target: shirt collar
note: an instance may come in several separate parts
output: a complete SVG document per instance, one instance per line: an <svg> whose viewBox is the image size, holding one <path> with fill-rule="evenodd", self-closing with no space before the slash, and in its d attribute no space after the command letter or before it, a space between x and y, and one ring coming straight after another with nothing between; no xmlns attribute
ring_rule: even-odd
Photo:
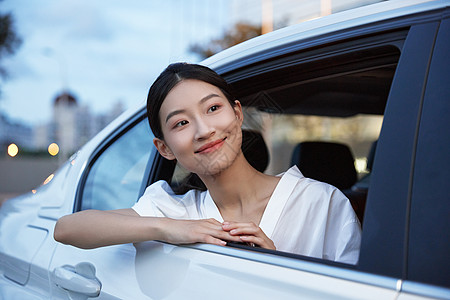
<svg viewBox="0 0 450 300"><path fill-rule="evenodd" d="M294 166L284 173L277 175L281 177L270 199L269 200L264 212L259 226L270 239L272 235L286 203L293 191L299 178L304 177L296 166ZM223 218L220 213L208 190L204 198L205 204L204 218L213 218L220 222L223 222Z"/></svg>

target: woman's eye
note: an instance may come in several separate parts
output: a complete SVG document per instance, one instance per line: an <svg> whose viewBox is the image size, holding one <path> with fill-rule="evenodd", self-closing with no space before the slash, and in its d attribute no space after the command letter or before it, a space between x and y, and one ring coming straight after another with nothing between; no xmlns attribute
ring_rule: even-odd
<svg viewBox="0 0 450 300"><path fill-rule="evenodd" d="M188 124L188 121L184 120L182 121L181 121L177 123L176 123L174 127L180 127L185 125Z"/></svg>
<svg viewBox="0 0 450 300"><path fill-rule="evenodd" d="M208 111L209 112L213 112L219 109L221 107L218 105L214 105L210 107Z"/></svg>

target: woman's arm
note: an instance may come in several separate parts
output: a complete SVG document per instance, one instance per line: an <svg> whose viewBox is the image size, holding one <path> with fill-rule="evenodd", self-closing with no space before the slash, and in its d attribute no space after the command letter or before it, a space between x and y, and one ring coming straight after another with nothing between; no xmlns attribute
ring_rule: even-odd
<svg viewBox="0 0 450 300"><path fill-rule="evenodd" d="M155 218L142 218L132 209L123 209L119 210L106 211L94 210L87 210L64 216L57 221L54 232L54 237L56 241L66 244L69 244L80 248L87 249L117 244L136 242L147 240L159 239L161 236L161 222Z"/></svg>
<svg viewBox="0 0 450 300"><path fill-rule="evenodd" d="M152 217L141 217L132 208L126 209L108 211L92 210L87 210L64 216L57 221L54 232L54 237L56 241L85 249L89 249L117 244L133 243L151 240L159 240L177 244L183 244L200 242L221 245L225 245L227 241L239 241L239 238L231 235L222 229L222 224L216 220L212 219L202 220L177 220L168 218Z"/></svg>

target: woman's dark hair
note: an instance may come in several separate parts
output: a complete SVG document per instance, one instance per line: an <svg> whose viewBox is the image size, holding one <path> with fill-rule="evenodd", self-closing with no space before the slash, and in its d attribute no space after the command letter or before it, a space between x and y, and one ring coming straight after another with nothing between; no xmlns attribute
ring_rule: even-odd
<svg viewBox="0 0 450 300"><path fill-rule="evenodd" d="M223 78L214 71L207 67L201 65L185 63L175 63L169 65L159 76L152 85L149 91L147 101L147 113L150 126L155 137L163 139L163 137L159 113L162 103L172 89L179 83L184 80L191 79L199 80L215 86L221 90L232 106L234 106L235 99L232 95L231 88Z"/></svg>
<svg viewBox="0 0 450 300"><path fill-rule="evenodd" d="M161 126L161 121L159 115L160 108L163 102L171 90L179 83L184 80L190 79L199 80L215 86L220 89L232 106L234 106L235 97L232 95L231 88L223 78L214 71L207 67L195 64L183 63L175 63L168 66L159 76L152 85L149 91L147 101L147 114L149 123L154 136L161 139L164 139ZM183 181L180 185L174 188L175 193L179 194L183 194L192 189L202 190L206 190L206 186L196 174L190 173Z"/></svg>

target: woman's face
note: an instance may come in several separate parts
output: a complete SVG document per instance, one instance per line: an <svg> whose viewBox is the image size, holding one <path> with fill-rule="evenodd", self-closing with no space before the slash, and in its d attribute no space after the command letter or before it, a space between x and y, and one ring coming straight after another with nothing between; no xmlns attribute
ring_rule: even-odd
<svg viewBox="0 0 450 300"><path fill-rule="evenodd" d="M214 175L228 168L234 161L241 151L242 134L241 130L242 120L242 109L239 101L232 107L227 99L218 87L202 81L189 79L181 81L171 90L163 102L159 113L164 140L155 139L154 143L162 155L168 159L177 159L180 164L188 170L199 175Z"/></svg>

